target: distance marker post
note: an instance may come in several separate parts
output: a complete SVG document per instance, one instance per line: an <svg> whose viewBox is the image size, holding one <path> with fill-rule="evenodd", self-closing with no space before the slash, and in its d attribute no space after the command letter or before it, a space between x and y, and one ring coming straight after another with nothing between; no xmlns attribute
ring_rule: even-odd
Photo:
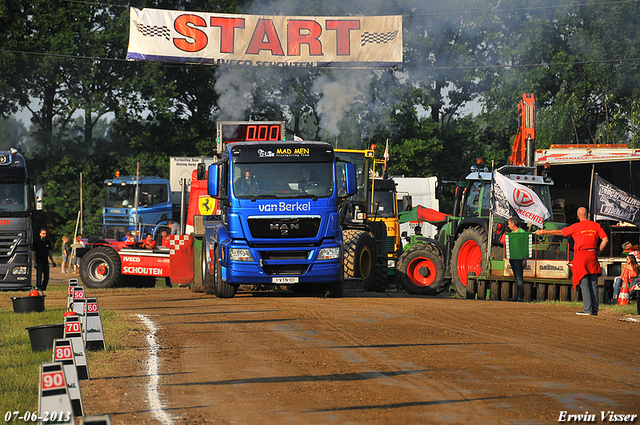
<svg viewBox="0 0 640 425"><path fill-rule="evenodd" d="M85 344L86 350L104 350L105 346L104 337L100 313L97 298L87 298L85 305L85 324L84 328L85 338Z"/></svg>
<svg viewBox="0 0 640 425"><path fill-rule="evenodd" d="M76 367L79 380L90 380L83 336L82 327L79 316L66 316L64 319L64 339L71 339Z"/></svg>
<svg viewBox="0 0 640 425"><path fill-rule="evenodd" d="M55 362L53 363L42 363L40 366L40 386L38 408L38 412L39 424L62 424L75 425L76 423L71 404L62 363Z"/></svg>
<svg viewBox="0 0 640 425"><path fill-rule="evenodd" d="M79 286L78 280L74 278L75 279L69 279L68 286L68 298L67 307L72 309L73 305L73 296L74 288Z"/></svg>
<svg viewBox="0 0 640 425"><path fill-rule="evenodd" d="M84 416L83 402L75 362L75 357L73 351L72 343L70 339L55 339L53 342L53 362L57 362L62 363L67 385L69 396L75 417Z"/></svg>
<svg viewBox="0 0 640 425"><path fill-rule="evenodd" d="M79 315L81 318L81 322L84 327L85 324L85 318L84 313L86 300L84 288L79 286L73 288L73 304L72 311Z"/></svg>

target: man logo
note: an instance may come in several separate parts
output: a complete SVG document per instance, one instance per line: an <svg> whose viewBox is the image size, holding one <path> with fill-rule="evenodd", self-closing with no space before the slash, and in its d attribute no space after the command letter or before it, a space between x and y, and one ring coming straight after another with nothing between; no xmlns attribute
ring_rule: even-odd
<svg viewBox="0 0 640 425"><path fill-rule="evenodd" d="M520 189L514 189L513 194L513 199L516 204L524 208L529 207L535 203L530 193L524 190Z"/></svg>
<svg viewBox="0 0 640 425"><path fill-rule="evenodd" d="M281 224L277 223L273 223L271 224L270 225L270 230L273 231L280 231L282 236L288 236L289 232L289 230L299 230L301 226L297 223L291 223L288 225L284 223Z"/></svg>

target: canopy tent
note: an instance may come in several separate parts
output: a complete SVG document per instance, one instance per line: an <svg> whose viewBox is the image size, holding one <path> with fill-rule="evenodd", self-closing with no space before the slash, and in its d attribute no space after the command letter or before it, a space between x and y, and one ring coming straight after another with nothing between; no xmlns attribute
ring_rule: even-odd
<svg viewBox="0 0 640 425"><path fill-rule="evenodd" d="M399 223L403 223L419 221L427 222L435 226L439 227L445 224L449 215L430 208L426 208L418 205L410 211L401 212L399 215Z"/></svg>

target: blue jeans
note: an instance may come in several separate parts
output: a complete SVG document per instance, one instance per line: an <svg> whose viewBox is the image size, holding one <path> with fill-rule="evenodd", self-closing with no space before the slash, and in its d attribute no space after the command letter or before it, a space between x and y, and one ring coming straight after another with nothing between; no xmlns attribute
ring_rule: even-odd
<svg viewBox="0 0 640 425"><path fill-rule="evenodd" d="M583 307L582 312L592 314L597 314L599 310L598 283L598 279L599 275L595 274L587 274L581 279L580 284L583 300Z"/></svg>
<svg viewBox="0 0 640 425"><path fill-rule="evenodd" d="M617 297L619 294L622 284L623 281L622 280L620 277L616 277L614 280L613 286L614 298L618 298Z"/></svg>
<svg viewBox="0 0 640 425"><path fill-rule="evenodd" d="M516 294L514 298L516 298L519 300L524 300L524 286L523 273L524 269L523 264L523 259L510 259L509 261L515 278L516 284Z"/></svg>

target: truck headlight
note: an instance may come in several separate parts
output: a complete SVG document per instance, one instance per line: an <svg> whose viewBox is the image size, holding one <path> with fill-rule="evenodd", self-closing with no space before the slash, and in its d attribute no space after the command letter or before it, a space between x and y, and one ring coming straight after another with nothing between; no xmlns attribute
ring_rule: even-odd
<svg viewBox="0 0 640 425"><path fill-rule="evenodd" d="M254 261L250 252L250 250L246 249L238 249L232 248L230 249L229 250L229 259L232 261L243 261L252 262Z"/></svg>
<svg viewBox="0 0 640 425"><path fill-rule="evenodd" d="M330 260L339 258L340 254L340 247L333 247L331 248L322 248L319 253L318 256L318 260Z"/></svg>
<svg viewBox="0 0 640 425"><path fill-rule="evenodd" d="M389 259L388 262L388 268L395 268L396 266L396 260L394 259Z"/></svg>
<svg viewBox="0 0 640 425"><path fill-rule="evenodd" d="M12 269L12 275L26 275L28 272L28 267L24 266L17 266Z"/></svg>

